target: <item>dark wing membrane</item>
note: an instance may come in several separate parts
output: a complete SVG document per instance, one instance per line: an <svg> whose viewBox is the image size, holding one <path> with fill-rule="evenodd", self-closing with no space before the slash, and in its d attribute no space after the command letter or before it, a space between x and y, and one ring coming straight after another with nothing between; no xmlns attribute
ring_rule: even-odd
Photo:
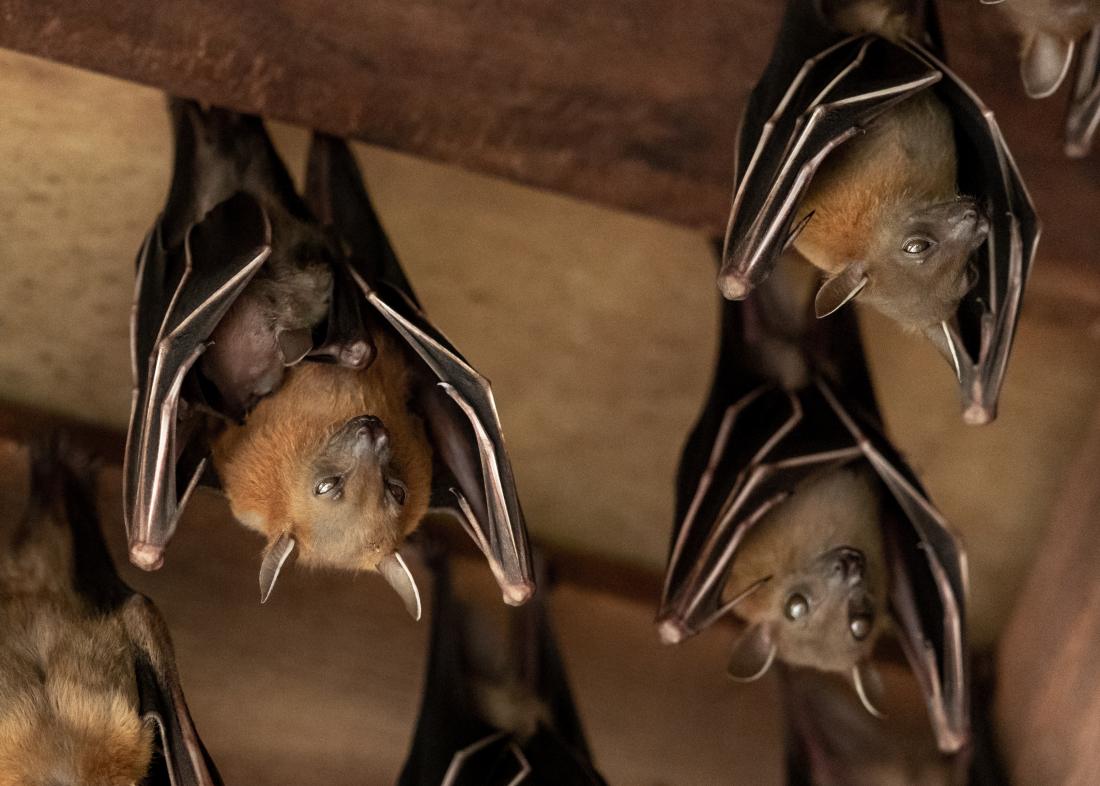
<svg viewBox="0 0 1100 786"><path fill-rule="evenodd" d="M420 361L434 384L424 395L424 409L437 450L454 479L453 499L445 500L486 558L502 590L505 601L516 606L528 600L534 589L525 523L490 384L465 359L421 311L374 210L350 150L342 140L317 135L311 147L309 200L351 248L351 260L347 268L370 308L398 335Z"/></svg>
<svg viewBox="0 0 1100 786"><path fill-rule="evenodd" d="M164 548L173 534L181 508L205 468L205 450L200 458L183 438L203 438L191 420L192 410L181 411L181 392L187 374L204 351L212 332L271 252L271 228L261 207L253 198L240 193L217 206L186 234L182 263L160 245L160 230L155 228L143 247L139 262L132 330L136 377L124 470L124 504L132 562L146 569L159 568ZM177 477L177 458L187 454L190 476Z"/></svg>
<svg viewBox="0 0 1100 786"><path fill-rule="evenodd" d="M727 581L735 552L749 530L776 504L784 500L802 480L860 457L861 451L841 425L825 410L825 403L812 387L795 395L770 386L756 391L728 407L709 448L709 459L684 516L677 524L666 574L658 623L663 640L674 643L702 630L732 609L740 597L727 595Z"/></svg>
<svg viewBox="0 0 1100 786"><path fill-rule="evenodd" d="M909 467L883 436L845 409L827 386L819 385L824 395L859 445L895 500L898 512L889 523L885 532L891 575L891 607L898 626L898 637L925 696L932 725L941 751L956 753L970 740L969 659L966 626L967 570L966 557L959 539L929 499Z"/></svg>
<svg viewBox="0 0 1100 786"><path fill-rule="evenodd" d="M770 274L781 252L791 243L800 227L792 226L796 211L818 166L831 151L848 140L885 110L939 80L941 75L920 57L877 37L847 38L820 52L808 52L806 61L754 142L743 127L741 145L754 147L750 156L739 153L737 179L718 284L727 298L742 299ZM785 47L781 39L776 48Z"/></svg>
<svg viewBox="0 0 1100 786"><path fill-rule="evenodd" d="M133 648L135 673L139 702L139 712L144 721L154 726L158 742L158 749L148 774L141 786L221 786L221 779L193 724L180 684L170 639L162 618L150 601L143 596L134 595L121 612L121 618Z"/></svg>
<svg viewBox="0 0 1100 786"><path fill-rule="evenodd" d="M1081 43L1076 76L1073 86L1065 124L1065 151L1068 156L1078 158L1086 157L1091 149L1093 138L1100 124L1100 25L1096 25Z"/></svg>
<svg viewBox="0 0 1100 786"><path fill-rule="evenodd" d="M944 75L935 92L950 110L955 125L958 150L960 191L984 201L992 222L988 240L974 254L979 280L960 305L955 319L930 336L957 369L965 419L969 423L986 423L995 418L997 404L1019 316L1022 298L1040 234L1040 224L1030 197L993 114L964 82L931 53L910 41L908 49Z"/></svg>

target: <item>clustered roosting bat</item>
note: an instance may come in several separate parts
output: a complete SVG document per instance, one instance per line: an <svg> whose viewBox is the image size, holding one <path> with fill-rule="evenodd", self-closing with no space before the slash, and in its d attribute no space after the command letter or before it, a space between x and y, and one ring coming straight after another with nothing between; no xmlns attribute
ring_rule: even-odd
<svg viewBox="0 0 1100 786"><path fill-rule="evenodd" d="M475 633L473 623L485 620L454 596L447 555L437 552L432 559L435 579L430 652L421 709L409 757L398 780L399 786L510 786L542 784L546 786L605 786L605 780L595 771L553 632L545 595L547 582L539 580L544 592L524 608L510 613L512 628L511 657L498 657L503 648Z"/></svg>
<svg viewBox="0 0 1100 786"><path fill-rule="evenodd" d="M736 680L760 678L776 660L846 676L869 711L877 715L878 680L872 658L877 640L887 631L895 633L925 697L936 740L943 752L957 752L969 736L965 618L966 562L956 538L929 501L914 476L879 431L874 400L852 314L844 313L824 322L809 320L809 297L797 298L778 274L761 286L750 300L724 305L720 351L710 398L683 451L677 486L677 515L658 619L659 630L665 642L677 643L732 612L739 627L728 670Z"/></svg>
<svg viewBox="0 0 1100 786"><path fill-rule="evenodd" d="M187 497L201 480L220 482L236 518L268 539L260 573L261 601L267 599L284 564L294 552L308 562L356 570L377 570L398 592L412 615L420 617L419 593L398 549L432 504L451 509L485 555L509 603L523 603L533 591L524 525L490 387L422 314L371 205L350 150L338 139L315 135L310 152L306 202L299 197L259 119L176 99L171 101L177 156L167 204L139 254L132 338L135 395L128 438L124 482L131 560L144 569L157 569Z"/></svg>
<svg viewBox="0 0 1100 786"><path fill-rule="evenodd" d="M31 464L31 497L27 511L0 553L0 786L217 786L221 781L195 730L181 690L168 631L152 602L128 588L118 577L103 542L96 513L92 473L86 460L62 450L55 441L49 448L35 448Z"/></svg>
<svg viewBox="0 0 1100 786"><path fill-rule="evenodd" d="M1075 50L1080 44L1080 52L1065 124L1065 151L1068 156L1077 158L1086 156L1091 148L1092 139L1100 123L1100 0L982 0L988 4L999 3L1021 35L1020 72L1026 92L1033 98L1047 97L1055 92L1068 74Z"/></svg>
<svg viewBox="0 0 1100 786"><path fill-rule="evenodd" d="M925 334L952 364L960 384L966 421L979 424L993 419L1039 227L1030 200L990 111L941 61L938 28L933 8L922 0L837 0L825 3L791 0L770 64L751 95L739 131L735 190L718 282L726 299L744 299L771 271L780 253L790 245L828 276L816 298L816 315L826 317L854 298L869 304L907 329Z"/></svg>

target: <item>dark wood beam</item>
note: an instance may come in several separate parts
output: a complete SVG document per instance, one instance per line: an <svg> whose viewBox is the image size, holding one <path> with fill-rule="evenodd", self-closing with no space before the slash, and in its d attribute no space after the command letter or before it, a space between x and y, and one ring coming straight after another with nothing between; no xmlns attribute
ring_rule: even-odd
<svg viewBox="0 0 1100 786"><path fill-rule="evenodd" d="M733 139L741 106L769 54L783 4L777 0L379 0L339 3L322 0L239 0L217 4L206 0L0 0L0 45L238 109L347 136L711 232L723 228L731 183ZM1098 254L1095 219L1100 201L1100 156L1074 163L1062 157L1057 131L1064 106L1059 98L1034 103L1021 97L1013 55L1017 45L1004 29L998 12L972 0L942 3L950 60L997 112L1047 223L1042 259L1078 264Z"/></svg>

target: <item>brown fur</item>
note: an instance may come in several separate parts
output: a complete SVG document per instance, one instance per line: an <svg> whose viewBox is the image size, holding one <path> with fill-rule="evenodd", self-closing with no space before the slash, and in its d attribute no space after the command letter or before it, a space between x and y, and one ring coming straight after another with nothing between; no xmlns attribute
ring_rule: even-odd
<svg viewBox="0 0 1100 786"><path fill-rule="evenodd" d="M885 626L885 603L886 577L880 530L880 504L876 484L869 469L842 469L802 483L795 492L750 530L734 561L729 582L730 593L738 593L764 577L772 578L733 608L736 614L749 624L766 624L778 648L778 657L788 663L848 674L854 665L868 656ZM827 591L815 565L824 554L843 546L860 550L866 559L864 586L875 611L872 633L862 642L855 641L848 632L847 587ZM802 620L790 621L784 614L784 602L793 591L808 595L812 612Z"/></svg>
<svg viewBox="0 0 1100 786"><path fill-rule="evenodd" d="M795 248L813 264L830 275L838 274L854 260L868 260L873 242L882 227L892 225L898 213L909 209L916 204L933 204L952 200L956 194L956 161L952 122L944 106L929 93L924 91L879 118L864 135L844 144L825 160L815 176L798 212L799 220L812 211L813 217L795 242Z"/></svg>
<svg viewBox="0 0 1100 786"><path fill-rule="evenodd" d="M232 426L215 441L214 460L235 517L245 525L264 534L270 544L286 532L294 537L302 560L357 570L375 568L382 557L395 550L402 539L418 526L428 507L431 482L431 447L421 419L409 409L411 371L403 351L380 330L374 337L378 357L362 372L332 365L304 362L288 371L282 388L259 402L243 426ZM363 415L379 417L390 434L396 475L408 486L405 504L396 515L382 504L382 483L375 468L357 471L344 499L334 505L313 495L318 456L329 438L350 419Z"/></svg>
<svg viewBox="0 0 1100 786"><path fill-rule="evenodd" d="M75 592L70 583L72 556L68 531L55 521L41 521L31 530L33 539L18 550L6 550L0 561L0 786L52 786L59 783L86 786L130 786L144 778L152 756L153 731L142 723L137 711L137 696L132 657L121 621L114 616L95 616Z"/></svg>

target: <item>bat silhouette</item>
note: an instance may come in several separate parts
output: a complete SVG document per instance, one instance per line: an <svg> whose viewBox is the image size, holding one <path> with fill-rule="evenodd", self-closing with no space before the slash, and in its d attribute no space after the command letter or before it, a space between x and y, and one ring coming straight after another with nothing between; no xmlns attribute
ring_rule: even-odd
<svg viewBox="0 0 1100 786"><path fill-rule="evenodd" d="M795 297L777 273L748 300L723 304L720 353L709 399L684 448L678 473L676 518L657 623L663 641L678 643L732 612L738 631L730 663L730 675L741 680L760 677L776 659L846 675L869 710L875 712L876 679L870 653L879 635L892 629L921 687L940 750L953 753L966 744L969 732L966 620L966 560L958 540L927 497L915 476L883 435L853 316L845 311L828 320L810 320L807 299Z"/></svg>
<svg viewBox="0 0 1100 786"><path fill-rule="evenodd" d="M738 133L734 195L718 282L726 299L743 299L770 274L781 252L791 245L828 276L815 301L818 316L827 316L855 298L869 304L909 330L925 335L951 363L959 383L965 422L984 423L993 420L1039 230L1032 203L992 114L972 91L943 64L936 16L926 3L790 0L771 60L748 101Z"/></svg>
<svg viewBox="0 0 1100 786"><path fill-rule="evenodd" d="M455 597L447 555L437 550L431 558L434 570L431 644L421 708L409 756L398 780L399 786L513 786L543 784L557 786L604 786L605 782L594 768L551 625L544 591L524 608L510 612L512 647L503 647L491 636L485 637L487 618Z"/></svg>
<svg viewBox="0 0 1100 786"><path fill-rule="evenodd" d="M169 199L139 253L132 335L134 398L124 467L124 495L131 561L143 569L157 570L189 495L200 482L222 487L240 523L263 534L268 542L259 574L263 602L292 554L309 563L378 572L397 590L412 615L419 618L420 594L398 550L430 506L450 510L484 553L508 603L522 604L533 592L524 521L490 386L423 314L372 207L352 154L341 140L315 134L309 154L307 200L300 198L259 119L176 99L169 101L177 147Z"/></svg>
<svg viewBox="0 0 1100 786"><path fill-rule="evenodd" d="M104 545L96 512L93 477L88 461L57 441L32 447L30 503L0 558L0 719L0 784L7 786L124 786L216 786L222 782L194 727L180 685L168 629L152 602L121 582Z"/></svg>
<svg viewBox="0 0 1100 786"><path fill-rule="evenodd" d="M1048 97L1056 91L1069 73L1075 50L1079 51L1066 119L1064 148L1067 156L1081 158L1088 155L1097 128L1100 124L1100 3L1095 0L1028 0L1013 2L1003 2L1000 6L1020 33L1020 73L1026 92L1032 98Z"/></svg>

